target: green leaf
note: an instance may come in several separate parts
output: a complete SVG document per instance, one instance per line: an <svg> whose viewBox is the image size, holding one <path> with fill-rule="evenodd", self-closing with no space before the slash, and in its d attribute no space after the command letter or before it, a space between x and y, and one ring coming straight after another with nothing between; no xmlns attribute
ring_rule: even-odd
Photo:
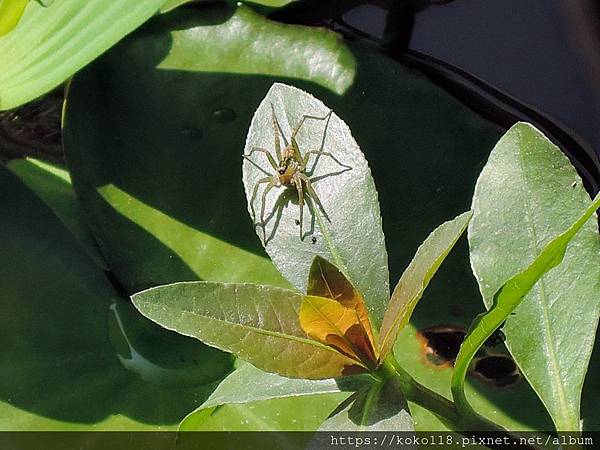
<svg viewBox="0 0 600 450"><path fill-rule="evenodd" d="M18 159L7 162L7 168L21 179L40 199L46 203L81 244L102 270L106 270L107 266L90 231L84 222L80 208L72 188L69 174L64 167L33 159Z"/></svg>
<svg viewBox="0 0 600 450"><path fill-rule="evenodd" d="M574 431L580 429L579 416L581 391L592 349L599 316L598 298L600 294L600 246L597 221L586 221L598 207L598 198L592 205L574 168L560 150L531 125L520 123L509 130L496 146L478 181L473 202L473 217L469 229L471 260L485 303L491 312L478 322L471 339L464 342L465 352L507 318L504 330L509 350L550 413L558 430ZM515 314L509 317L509 313L517 306Z"/></svg>
<svg viewBox="0 0 600 450"><path fill-rule="evenodd" d="M310 339L300 327L298 317L302 296L292 291L273 287L248 284L230 284L207 282L184 282L149 289L132 296L134 304L142 314L166 328L187 336L195 337L207 344L232 353L263 370L291 377L313 379L338 377L356 368L354 361L333 349Z"/></svg>
<svg viewBox="0 0 600 450"><path fill-rule="evenodd" d="M352 57L332 33L272 23L245 7L238 8L234 16L227 7L211 4L200 10L176 11L169 15L165 28L152 33L141 33L119 46L98 64L74 78L68 94L64 133L65 147L77 194L84 204L90 223L112 270L130 292L176 281L197 279L232 282L248 281L285 287L290 286L265 256L253 233L246 213L242 183L239 178L240 156L243 140L254 106L252 102L231 94L231 88L239 88L237 72L277 74L281 76L308 75L332 89L343 89L351 81L352 70L340 63ZM275 42L290 42L304 41L304 57L291 59L282 54L272 60L267 50ZM257 77L251 82L257 86L247 91L254 95L264 95L265 79ZM314 71L304 58L323 61L321 69ZM80 120L92 109L98 116L94 122ZM251 40L256 44L252 53L245 48L239 58L241 49ZM151 60L161 61L155 70L148 66ZM339 73L339 77L330 78L332 72ZM159 120L161 127L150 126ZM128 117L118 118L126 111Z"/></svg>
<svg viewBox="0 0 600 450"><path fill-rule="evenodd" d="M249 156L254 148L268 149L276 160L274 130L281 129L281 142L285 147L305 116L327 118L323 120L308 119L299 130L296 137L301 152L314 151L329 152L333 157L325 155L313 155L307 165L307 172L314 183L314 189L324 208L324 212L317 207L316 200L307 201L303 222L298 226L300 208L292 189L274 188L264 201L265 217L262 217L264 184L256 184L267 174L275 175L276 171L268 163L265 155L256 152L244 160L243 177L249 210L267 252L281 273L301 291L306 292L309 271L315 254L333 263L363 295L374 325L380 325L389 296L389 277L385 244L376 189L366 160L344 122L324 104L309 94L294 87L276 83L271 88L255 113L247 138L244 154ZM307 236L298 234L301 228L307 232ZM273 119L278 123L274 129Z"/></svg>
<svg viewBox="0 0 600 450"><path fill-rule="evenodd" d="M199 427L197 431L306 431L315 431L340 402L347 398L348 392L330 393L291 397L276 398L248 403L238 403L223 405L215 409L212 413ZM305 449L311 433L290 433L276 436L277 445L271 444L266 448L289 449ZM234 448L247 448L249 434L242 434L239 444ZM179 440L185 445L185 433L179 435ZM305 443L300 446L296 445L298 438ZM264 448L264 438L261 446L257 444L256 448Z"/></svg>
<svg viewBox="0 0 600 450"><path fill-rule="evenodd" d="M0 110L10 109L27 102L54 88L94 59L152 16L165 0L148 0L133 2L129 0L116 0L108 2L101 0L72 0L57 2L50 7L44 7L36 2L30 2L17 27L11 32L0 38ZM12 18L9 25L16 21ZM26 0L19 0L20 5Z"/></svg>
<svg viewBox="0 0 600 450"><path fill-rule="evenodd" d="M321 99L347 122L369 161L378 190L388 250L391 279L395 285L420 244L436 226L470 207L475 182L490 151L500 136L497 126L482 119L426 78L370 48L346 43L330 31L269 21L245 7L233 10L218 4L201 4L156 17L73 78L67 101L64 133L67 156L77 195L82 200L90 224L118 280L132 290L185 279L212 278L196 274L197 269L210 246L200 240L187 244L199 231L256 257L249 265L241 264L236 253L211 252L216 274L223 281L241 281L288 286L268 261L252 227L240 174L241 153L252 116L273 82L291 83ZM440 324L468 325L481 308L480 293L469 266L467 246L460 241L442 265L398 340L394 353L419 381L449 397L450 371L425 364L417 329ZM526 382L499 391L474 379L468 390L479 412L511 429L547 429L552 425L539 400ZM230 418L240 427L241 413L258 428L261 419L278 420L265 400L255 410L240 404L219 408L202 429L223 427ZM162 228L162 241L182 236L178 245L168 248L153 236L153 215L129 217L127 198L133 198L189 227L184 235L181 228ZM441 426L429 412L413 407L421 431ZM128 194L120 201L100 197L98 190L112 184ZM293 42L297 52L275 50L280 42ZM249 270L262 260L269 270ZM595 424L594 406L590 402L588 415ZM283 399L285 406L293 409L294 399ZM190 255L184 264L180 258L181 252ZM254 411L265 411L255 420Z"/></svg>
<svg viewBox="0 0 600 450"><path fill-rule="evenodd" d="M0 3L0 37L12 31L21 18L29 1L30 0L2 0Z"/></svg>
<svg viewBox="0 0 600 450"><path fill-rule="evenodd" d="M417 304L434 275L446 257L465 230L471 217L471 212L466 212L452 220L444 223L433 231L418 249L413 259L403 274L394 291L384 317L380 335L381 342L380 346L381 352L380 358L383 360L392 349L399 333L408 323Z"/></svg>
<svg viewBox="0 0 600 450"><path fill-rule="evenodd" d="M102 272L59 218L14 175L0 165L0 229L0 281L4 290L0 299L0 346L0 378L0 430L151 430L157 427L172 428L182 417L210 394L212 382L231 370L231 357L192 340L158 328L135 312L127 301L119 297Z"/></svg>
<svg viewBox="0 0 600 450"><path fill-rule="evenodd" d="M460 320L471 321L476 312L471 313L471 299L453 294L444 298L446 304L436 298L429 298L427 302L421 302L415 311L412 320L400 333L394 349L394 355L401 366L407 370L417 381L445 397L451 399L451 382L453 370L450 366L436 366L428 362L424 352L423 337L418 334L418 330L432 325L455 324ZM548 430L552 428L552 421L538 397L525 380L520 380L515 384L501 389L481 382L479 378L467 377L466 389L469 400L477 412L506 429L517 431ZM447 426L429 411L424 408L409 402L410 411L415 421L415 428L419 431L446 430ZM440 273L434 279L425 296L449 274L457 256L456 252L451 252L447 260L440 269ZM447 311L449 301L463 301L466 311L464 318L451 315ZM467 255L463 258L459 258L461 264L468 264ZM516 403L519 407L515 408Z"/></svg>
<svg viewBox="0 0 600 450"><path fill-rule="evenodd" d="M400 387L394 379L383 382L375 382L359 390L338 408L318 430L320 431L414 431L414 424L405 398Z"/></svg>
<svg viewBox="0 0 600 450"><path fill-rule="evenodd" d="M273 399L342 392L337 382L333 379L317 380L295 379L283 377L260 370L250 364L245 364L222 381L210 397L197 409L184 418L179 427L179 431L197 431L219 405L244 404ZM252 389L247 388L252 385Z"/></svg>
<svg viewBox="0 0 600 450"><path fill-rule="evenodd" d="M299 0L249 0L244 2L263 6L270 8L279 8ZM165 13L169 12L178 7L184 4L204 1L205 2L212 0L166 0L164 4L161 6L160 11L161 13ZM235 2L233 0L229 0L230 4Z"/></svg>
<svg viewBox="0 0 600 450"><path fill-rule="evenodd" d="M184 4L197 2L198 1L204 1L202 0L166 0L160 8L160 13L167 13Z"/></svg>
<svg viewBox="0 0 600 450"><path fill-rule="evenodd" d="M264 6L275 8L279 8L295 2L300 0L247 0L246 3L252 3Z"/></svg>

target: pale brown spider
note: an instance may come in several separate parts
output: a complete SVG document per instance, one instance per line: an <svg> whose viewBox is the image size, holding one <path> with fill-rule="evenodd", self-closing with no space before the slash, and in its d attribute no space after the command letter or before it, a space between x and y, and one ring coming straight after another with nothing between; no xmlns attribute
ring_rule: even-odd
<svg viewBox="0 0 600 450"><path fill-rule="evenodd" d="M254 164L250 157L253 153L258 152L265 154L271 166L276 172L275 174L258 180L254 186L250 204L255 225L261 225L263 229L263 241L266 241L266 228L264 219L266 196L273 187L295 187L298 195L299 209L299 219L295 222L300 228L300 239L303 240L303 225L304 193L316 203L327 220L331 221L312 185L311 181L306 171L310 156L327 156L331 158L338 164L348 170L352 168L342 163L330 153L321 149L307 151L303 156L295 139L305 121L310 119L329 122L332 111L323 117L304 115L297 127L293 130L290 140L290 144L281 150L280 131L273 105L271 103L272 121L274 136L274 143L277 162L267 148L252 147L251 152L242 156ZM261 203L260 223L256 223L256 213L254 205L260 184L267 184L262 194ZM310 172L314 172L316 161Z"/></svg>

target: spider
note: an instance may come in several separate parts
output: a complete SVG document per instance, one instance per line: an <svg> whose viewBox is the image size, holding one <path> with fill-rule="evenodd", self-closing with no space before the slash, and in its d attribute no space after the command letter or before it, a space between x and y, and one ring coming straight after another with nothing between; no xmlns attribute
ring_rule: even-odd
<svg viewBox="0 0 600 450"><path fill-rule="evenodd" d="M265 154L275 174L258 180L254 186L250 204L255 224L260 224L263 229L263 241L266 241L266 233L264 219L266 197L273 187L294 187L298 193L299 211L299 218L296 222L300 229L300 240L303 240L303 217L305 190L307 196L311 198L317 205L327 220L331 221L312 185L311 180L306 170L310 155L330 157L338 164L348 170L352 167L343 164L329 152L323 151L322 147L318 150L309 150L302 155L296 137L306 120L310 119L328 122L332 114L331 110L326 116L322 117L307 115L303 115L298 125L293 131L288 144L282 149L280 139L280 131L273 106L271 102L272 123L274 135L274 144L277 161L268 149L260 147L252 147L249 153L242 156L254 164L250 157L256 152ZM261 184L266 184L261 197L260 223L256 223L256 214L254 203ZM316 166L316 159L311 171L311 176Z"/></svg>

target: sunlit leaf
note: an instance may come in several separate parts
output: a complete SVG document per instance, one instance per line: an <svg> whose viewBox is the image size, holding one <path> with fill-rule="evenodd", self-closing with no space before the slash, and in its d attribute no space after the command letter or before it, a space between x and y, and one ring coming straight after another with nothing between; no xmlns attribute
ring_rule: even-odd
<svg viewBox="0 0 600 450"><path fill-rule="evenodd" d="M30 0L2 0L0 3L0 37L12 31L22 16L29 1Z"/></svg>
<svg viewBox="0 0 600 450"><path fill-rule="evenodd" d="M265 442L265 435L255 431L307 431L314 432L337 406L350 395L346 392L333 392L295 397L285 397L254 401L249 403L232 403L222 405L214 409L211 413L194 431L222 431L229 432L248 431L256 433L233 433L228 436L239 436L239 441L226 448L248 448L282 450L306 450L306 444L312 433L277 433L272 442ZM188 439L185 432L178 434L178 440L184 449ZM248 437L253 435L258 438L259 442L252 442ZM298 438L305 442L301 446L294 445ZM202 448L210 448L204 440ZM213 448L224 448L222 444L218 444ZM195 441L193 434L188 441ZM225 433L218 433L217 436L221 436Z"/></svg>
<svg viewBox="0 0 600 450"><path fill-rule="evenodd" d="M409 321L413 311L435 273L465 230L471 217L471 212L462 214L454 219L441 225L432 232L419 248L410 264L403 274L394 291L384 317L380 334L381 344L381 358L384 359L394 346L398 334Z"/></svg>
<svg viewBox="0 0 600 450"><path fill-rule="evenodd" d="M331 348L309 338L300 326L298 316L303 296L293 291L273 287L245 284L202 282L183 282L149 289L132 296L134 304L142 314L166 328L187 336L195 337L207 344L232 353L263 370L291 377L313 379L333 378L356 372L358 366L355 361Z"/></svg>
<svg viewBox="0 0 600 450"><path fill-rule="evenodd" d="M469 227L471 262L489 313L475 323L472 332L463 345L455 370L464 370L470 361L469 356L485 338L506 319L504 330L507 346L522 371L548 410L558 430L578 430L580 426L579 413L581 392L594 341L600 310L600 245L596 220L588 220L598 206L599 198L592 205L574 168L561 151L531 125L520 123L510 129L495 147L478 181L473 201L473 218ZM460 395L461 391L455 379L455 391Z"/></svg>
<svg viewBox="0 0 600 450"><path fill-rule="evenodd" d="M146 0L142 1L118 0L62 0L46 7L36 2L29 2L21 20L17 20L27 0L3 0L0 7L11 8L0 21L0 31L7 32L19 21L15 29L0 38L0 110L10 109L33 99L57 86L94 59L144 22L156 12L164 0Z"/></svg>
<svg viewBox="0 0 600 450"><path fill-rule="evenodd" d="M248 203L248 210L254 221L257 232L267 252L281 273L301 291L306 291L308 275L315 255L319 255L334 264L363 296L373 325L379 326L389 297L389 277L386 251L376 190L367 162L346 124L329 108L310 94L292 86L275 83L262 101L253 118L247 138L244 154L248 155L243 164L243 177ZM312 181L315 193L308 198L301 223L299 201L293 189L274 188L264 197L266 175L276 173L263 153L250 154L254 148L259 147L268 150L276 160L276 134L283 146L290 143L294 131L301 152L323 151L328 154L310 156L306 172ZM303 119L307 115L323 119ZM324 207L318 207L315 195Z"/></svg>
<svg viewBox="0 0 600 450"><path fill-rule="evenodd" d="M181 431L194 431L199 429L217 407L224 405L252 403L271 399L323 394L328 393L339 393L343 390L334 379L319 380L313 380L297 379L282 377L276 374L265 372L258 369L250 364L244 364L221 382L218 387L208 399L197 409L188 415L181 423L179 429ZM247 388L252 385L252 389Z"/></svg>

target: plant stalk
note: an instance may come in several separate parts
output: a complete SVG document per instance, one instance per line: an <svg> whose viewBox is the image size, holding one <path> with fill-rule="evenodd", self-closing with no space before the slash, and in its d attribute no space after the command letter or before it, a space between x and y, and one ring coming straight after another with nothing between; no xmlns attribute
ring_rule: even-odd
<svg viewBox="0 0 600 450"><path fill-rule="evenodd" d="M512 442L519 442L520 438L517 434L511 432L481 416L474 411L472 415L465 416L460 414L455 404L451 401L424 386L418 382L398 364L391 354L384 362L379 370L380 376L385 379L395 378L399 382L407 400L428 410L434 414L449 428L469 438L480 436L484 437L488 433L493 433L495 437L508 438ZM537 447L527 445L520 447L534 449ZM498 447L505 449L506 445Z"/></svg>

